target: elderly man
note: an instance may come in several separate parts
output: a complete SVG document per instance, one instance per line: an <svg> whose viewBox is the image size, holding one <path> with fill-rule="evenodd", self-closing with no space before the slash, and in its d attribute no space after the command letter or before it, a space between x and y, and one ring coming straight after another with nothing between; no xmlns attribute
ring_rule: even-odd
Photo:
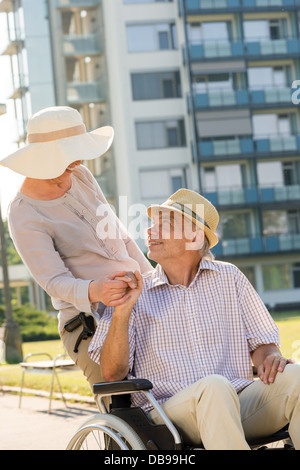
<svg viewBox="0 0 300 470"><path fill-rule="evenodd" d="M130 290L127 301L120 306L107 308L100 322L90 347L91 358L101 366L103 376L109 381L138 377L150 380L153 384L153 393L169 417L180 430L185 440L192 444L202 444L207 449L249 449L247 439L272 434L289 423L290 434L296 448L300 449L300 367L282 356L279 349L278 329L258 295L244 275L232 264L214 261L209 249L218 242L215 232L219 218L216 209L204 198L195 192L183 189L178 191L160 206L152 206L147 210L153 224L148 230L149 258L158 263L154 271L141 276L137 272L138 288ZM142 394L134 394L132 399L135 406L142 406L156 423L160 419ZM252 363L257 367L260 380L253 380Z"/></svg>

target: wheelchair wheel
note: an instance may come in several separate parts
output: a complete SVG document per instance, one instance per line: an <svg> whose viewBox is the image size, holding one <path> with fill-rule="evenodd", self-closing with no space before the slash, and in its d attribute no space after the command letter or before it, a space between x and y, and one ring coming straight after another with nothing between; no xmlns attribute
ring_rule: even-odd
<svg viewBox="0 0 300 470"><path fill-rule="evenodd" d="M83 424L72 438L69 443L66 450L145 450L146 448L141 439L125 421L115 416L108 414L98 414L88 420Z"/></svg>

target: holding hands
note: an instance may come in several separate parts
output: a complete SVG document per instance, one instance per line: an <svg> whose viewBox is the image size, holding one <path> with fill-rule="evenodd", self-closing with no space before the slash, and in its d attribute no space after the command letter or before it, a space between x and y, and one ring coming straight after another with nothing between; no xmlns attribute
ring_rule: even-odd
<svg viewBox="0 0 300 470"><path fill-rule="evenodd" d="M109 276L103 280L96 280L91 282L89 288L89 300L92 302L101 302L107 306L117 307L123 305L134 305L142 290L142 275L137 271L133 272L121 271Z"/></svg>

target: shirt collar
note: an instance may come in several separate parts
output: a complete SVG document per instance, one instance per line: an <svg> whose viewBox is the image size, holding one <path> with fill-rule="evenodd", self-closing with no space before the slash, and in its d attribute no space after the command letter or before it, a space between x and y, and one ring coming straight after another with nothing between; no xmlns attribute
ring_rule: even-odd
<svg viewBox="0 0 300 470"><path fill-rule="evenodd" d="M153 271L151 277L151 279L147 287L147 289L158 287L158 286L166 284L172 286L169 282L167 277L162 267L158 264L157 265ZM219 268L217 264L213 261L202 259L201 259L197 273L190 286L192 286L203 270L210 270L219 272Z"/></svg>

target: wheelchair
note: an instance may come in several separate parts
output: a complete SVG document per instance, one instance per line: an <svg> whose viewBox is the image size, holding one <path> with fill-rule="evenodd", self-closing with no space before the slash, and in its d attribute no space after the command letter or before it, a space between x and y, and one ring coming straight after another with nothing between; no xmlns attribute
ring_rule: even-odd
<svg viewBox="0 0 300 470"><path fill-rule="evenodd" d="M178 430L167 416L150 391L153 387L151 382L145 379L134 379L122 381L95 384L93 390L100 413L89 419L83 424L71 439L66 450L103 450L107 451L120 450L169 451L205 450L203 446L187 446L183 441ZM273 435L248 441L251 450L295 450L286 427ZM163 421L163 424L154 424L143 410L137 407L131 407L130 395L137 392L145 395ZM107 405L108 399L104 397L109 397L110 403L108 410Z"/></svg>

